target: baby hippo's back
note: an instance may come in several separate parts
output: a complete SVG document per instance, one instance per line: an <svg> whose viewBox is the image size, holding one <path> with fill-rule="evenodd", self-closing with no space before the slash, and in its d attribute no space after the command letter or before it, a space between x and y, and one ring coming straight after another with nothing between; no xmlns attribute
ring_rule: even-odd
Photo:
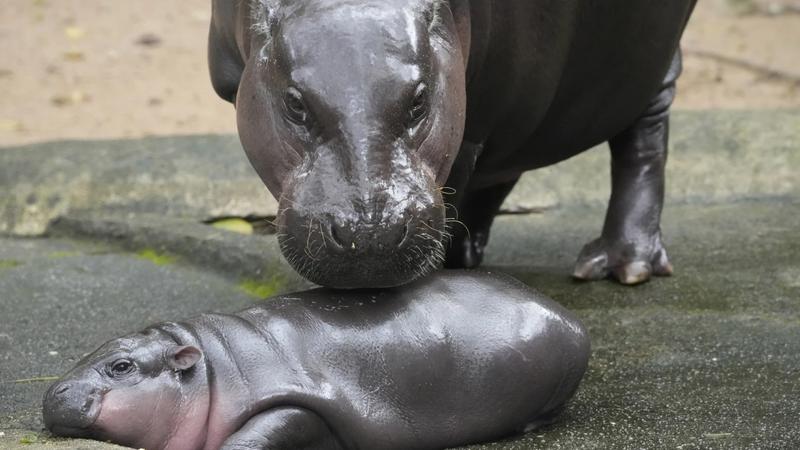
<svg viewBox="0 0 800 450"><path fill-rule="evenodd" d="M226 344L226 353L260 355L241 360L237 372L248 374L254 411L290 404L309 409L320 415L346 448L440 448L491 440L548 422L574 393L586 368L589 355L589 338L577 318L561 306L511 278L486 272L443 272L395 290L338 292L321 289L279 297L233 316L208 316L193 325L224 329L230 320L250 328ZM259 349L253 350L253 340L263 343Z"/></svg>

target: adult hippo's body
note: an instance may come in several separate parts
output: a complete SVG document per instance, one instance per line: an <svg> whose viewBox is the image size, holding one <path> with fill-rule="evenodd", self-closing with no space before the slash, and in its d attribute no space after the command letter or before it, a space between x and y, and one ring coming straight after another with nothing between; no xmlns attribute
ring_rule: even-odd
<svg viewBox="0 0 800 450"><path fill-rule="evenodd" d="M214 87L223 98L236 103L240 138L251 163L280 204L278 221L282 252L297 271L314 282L333 287L385 287L407 283L445 264L452 267L474 267L480 263L492 221L502 202L524 171L554 164L605 141L611 142L613 191L601 236L583 247L573 275L586 280L612 276L629 285L673 272L662 243L660 226L668 134L668 115L680 69L679 40L696 0L539 0L214 0L209 45L210 68Z"/></svg>
<svg viewBox="0 0 800 450"><path fill-rule="evenodd" d="M87 357L47 391L44 402L44 423L55 434L93 438L146 449L437 449L494 439L550 422L576 390L588 363L589 341L583 326L570 312L510 278L481 272L443 272L394 290L337 292L320 289L279 297L234 315L208 314L184 322L159 324L136 334L112 340Z"/></svg>

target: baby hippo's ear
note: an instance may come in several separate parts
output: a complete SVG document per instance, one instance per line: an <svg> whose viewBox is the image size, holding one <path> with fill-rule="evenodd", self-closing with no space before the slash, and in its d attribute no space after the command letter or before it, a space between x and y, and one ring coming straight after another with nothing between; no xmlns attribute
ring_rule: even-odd
<svg viewBox="0 0 800 450"><path fill-rule="evenodd" d="M176 346L166 350L166 362L168 366L177 371L184 371L190 369L199 362L203 355L202 351L196 347L192 346Z"/></svg>

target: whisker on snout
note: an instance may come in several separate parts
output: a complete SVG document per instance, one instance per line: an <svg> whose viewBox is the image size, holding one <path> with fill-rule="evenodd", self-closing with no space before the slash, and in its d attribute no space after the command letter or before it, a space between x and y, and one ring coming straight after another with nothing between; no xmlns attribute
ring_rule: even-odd
<svg viewBox="0 0 800 450"><path fill-rule="evenodd" d="M313 235L313 223L314 219L310 218L306 227L307 229L307 238L306 243L304 249L305 254L311 259L315 261L317 260L316 256L312 255L311 250L311 242Z"/></svg>
<svg viewBox="0 0 800 450"><path fill-rule="evenodd" d="M450 228L450 224L457 224L462 226L466 233L467 237L467 238L471 240L471 237L469 229L466 224L465 224L461 221L457 219L451 218L447 218L445 221L445 226L446 228Z"/></svg>

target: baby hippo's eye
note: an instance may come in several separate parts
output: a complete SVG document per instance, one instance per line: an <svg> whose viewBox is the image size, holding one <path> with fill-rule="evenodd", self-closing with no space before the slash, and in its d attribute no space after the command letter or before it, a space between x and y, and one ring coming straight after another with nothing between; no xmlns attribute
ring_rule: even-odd
<svg viewBox="0 0 800 450"><path fill-rule="evenodd" d="M127 359L118 359L111 364L108 369L109 375L113 377L120 377L131 373L136 368L133 362Z"/></svg>

